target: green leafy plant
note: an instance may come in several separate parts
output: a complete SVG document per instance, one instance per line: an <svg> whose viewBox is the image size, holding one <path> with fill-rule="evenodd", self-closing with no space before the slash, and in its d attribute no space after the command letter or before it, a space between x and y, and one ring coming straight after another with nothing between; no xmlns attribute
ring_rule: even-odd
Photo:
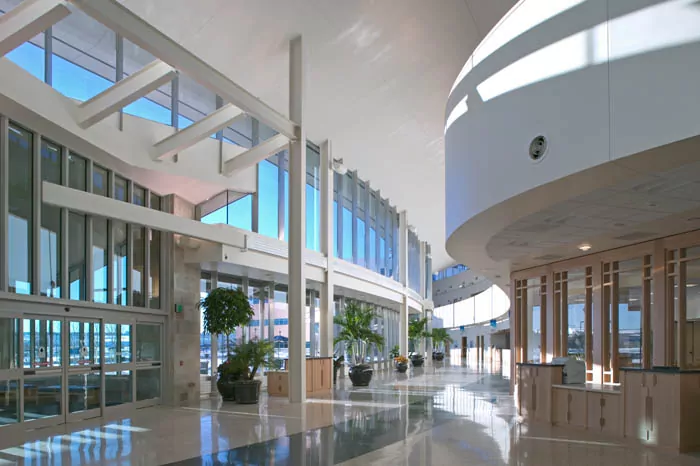
<svg viewBox="0 0 700 466"><path fill-rule="evenodd" d="M227 352L231 355L230 340L230 335L232 335L237 327L248 325L254 314L253 310L247 297L241 289L218 288L211 291L199 304L199 308L204 311L203 320L203 329L205 333L225 335Z"/></svg>
<svg viewBox="0 0 700 466"><path fill-rule="evenodd" d="M418 341L423 338L431 338L431 333L427 331L428 317L421 319L417 319L409 322L408 329L408 337L412 352L415 352Z"/></svg>
<svg viewBox="0 0 700 466"><path fill-rule="evenodd" d="M367 348L375 344L380 350L384 343L384 337L374 332L371 327L373 319L378 316L373 309L366 305L353 300L348 300L343 313L334 318L334 323L341 327L337 337L334 340L334 345L345 342L347 346L349 355L353 358L355 365L363 364L365 361L365 356Z"/></svg>
<svg viewBox="0 0 700 466"><path fill-rule="evenodd" d="M261 368L273 368L277 366L277 362L274 358L274 347L271 341L264 340L252 340L236 345L236 347L224 363L219 366L218 371L219 375L227 377L231 380L253 380L257 372Z"/></svg>
<svg viewBox="0 0 700 466"><path fill-rule="evenodd" d="M400 354L400 350L399 345L395 345L390 351L389 353L392 358L397 358Z"/></svg>
<svg viewBox="0 0 700 466"><path fill-rule="evenodd" d="M443 353L447 352L447 348L453 343L453 340L446 329L442 328L434 328L432 330L431 337L436 348L437 349L442 348Z"/></svg>

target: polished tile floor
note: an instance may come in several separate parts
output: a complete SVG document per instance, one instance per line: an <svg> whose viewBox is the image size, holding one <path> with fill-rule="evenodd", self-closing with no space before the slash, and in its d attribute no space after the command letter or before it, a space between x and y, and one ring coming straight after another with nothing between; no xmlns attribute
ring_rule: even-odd
<svg viewBox="0 0 700 466"><path fill-rule="evenodd" d="M347 380L341 380L332 397L311 399L305 405L291 405L284 399L264 397L258 406L244 406L208 399L195 406L176 408L159 407L139 410L128 418L110 421L91 421L27 433L23 444L0 433L0 466L17 464L26 465L263 465L318 466L335 465L425 465L610 466L637 465L683 466L700 465L700 456L682 456L598 437L588 432L542 426L530 427L518 423L512 399L508 394L509 382L497 373L460 366L442 365L415 370L406 376L387 372L376 374L370 388L353 389Z"/></svg>

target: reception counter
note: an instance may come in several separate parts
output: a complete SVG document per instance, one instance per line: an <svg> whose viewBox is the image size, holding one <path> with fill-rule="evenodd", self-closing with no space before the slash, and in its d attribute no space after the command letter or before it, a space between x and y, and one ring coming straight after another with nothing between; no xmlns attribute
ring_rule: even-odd
<svg viewBox="0 0 700 466"><path fill-rule="evenodd" d="M518 410L521 416L529 421L549 423L555 425L591 430L614 437L636 439L647 445L665 448L680 452L700 451L700 370L680 370L676 368L657 367L650 369L621 369L621 385L577 384L562 384L564 365L517 363L518 387Z"/></svg>
<svg viewBox="0 0 700 466"><path fill-rule="evenodd" d="M332 387L333 361L331 357L325 358L306 358L306 391L307 395L316 395L330 393ZM288 396L289 376L287 369L282 371L271 371L267 372L267 388L269 396Z"/></svg>

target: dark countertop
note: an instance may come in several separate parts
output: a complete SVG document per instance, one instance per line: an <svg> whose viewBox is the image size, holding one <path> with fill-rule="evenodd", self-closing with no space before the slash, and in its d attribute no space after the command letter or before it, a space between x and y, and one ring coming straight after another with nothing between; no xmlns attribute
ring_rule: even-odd
<svg viewBox="0 0 700 466"><path fill-rule="evenodd" d="M520 362L515 364L518 366L523 366L542 367L564 367L564 364L541 363L526 363Z"/></svg>
<svg viewBox="0 0 700 466"><path fill-rule="evenodd" d="M621 367L620 371L640 372L661 373L672 374L695 373L700 373L700 369L687 369L681 370L680 368L671 366L654 366L653 368L647 369L635 367Z"/></svg>

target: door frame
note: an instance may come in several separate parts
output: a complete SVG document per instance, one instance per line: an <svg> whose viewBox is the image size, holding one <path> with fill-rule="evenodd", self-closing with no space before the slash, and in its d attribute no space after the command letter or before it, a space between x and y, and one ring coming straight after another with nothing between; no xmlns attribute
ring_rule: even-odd
<svg viewBox="0 0 700 466"><path fill-rule="evenodd" d="M62 382L61 397L62 415L26 422L24 418L25 392L19 389L25 385L25 372L33 369L24 367L24 319L32 317L62 322L62 344L68 354L68 330L63 330L69 321L100 321L100 355L101 387L100 405L98 417L109 418L132 414L135 409L152 406L162 403L166 368L165 363L168 358L165 346L168 320L166 314L150 313L139 314L128 308L118 309L105 309L98 306L89 308L90 303L78 302L69 306L64 302L49 303L36 301L27 296L17 295L7 296L0 292L0 318L17 319L19 327L18 352L19 363L17 368L0 370L0 381L18 381L17 404L17 423L0 427L0 436L5 440L15 437L21 442L25 431L43 427L60 425L93 417L93 410L76 413L70 416L67 398L67 372L61 366ZM131 324L132 332L132 361L123 365L106 365L105 342L105 324ZM106 389L105 372L117 370L132 370L132 401L112 407L107 407L105 401ZM150 324L160 326L160 361L137 363L136 358L136 347L137 343L136 328L137 324ZM149 367L160 367L160 397L137 402L136 380L138 369L145 369Z"/></svg>

